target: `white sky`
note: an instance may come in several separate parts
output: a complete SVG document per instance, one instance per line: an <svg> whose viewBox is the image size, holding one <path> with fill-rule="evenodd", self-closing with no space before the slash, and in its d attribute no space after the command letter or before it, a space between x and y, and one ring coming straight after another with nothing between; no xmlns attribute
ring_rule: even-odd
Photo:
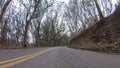
<svg viewBox="0 0 120 68"><path fill-rule="evenodd" d="M57 0L60 1L67 3L70 1L68 0ZM115 4L118 2L116 0L112 0L112 3Z"/></svg>
<svg viewBox="0 0 120 68"><path fill-rule="evenodd" d="M70 1L68 0L57 0L60 1L67 3Z"/></svg>
<svg viewBox="0 0 120 68"><path fill-rule="evenodd" d="M116 0L112 0L112 3L115 4L118 2Z"/></svg>

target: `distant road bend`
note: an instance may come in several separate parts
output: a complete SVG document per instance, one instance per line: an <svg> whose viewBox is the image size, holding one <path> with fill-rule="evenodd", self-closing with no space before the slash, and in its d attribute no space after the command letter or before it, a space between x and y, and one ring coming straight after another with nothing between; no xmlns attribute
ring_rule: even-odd
<svg viewBox="0 0 120 68"><path fill-rule="evenodd" d="M8 50L0 50L0 68L120 68L120 55L112 55L99 53L87 51L71 49L66 47L52 47L50 48L41 48L25 49Z"/></svg>

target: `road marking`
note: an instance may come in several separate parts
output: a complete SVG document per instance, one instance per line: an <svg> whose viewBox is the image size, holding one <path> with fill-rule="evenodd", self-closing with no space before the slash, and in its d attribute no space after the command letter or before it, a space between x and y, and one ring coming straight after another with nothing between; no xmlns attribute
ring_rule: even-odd
<svg viewBox="0 0 120 68"><path fill-rule="evenodd" d="M35 57L39 56L52 50L54 48L49 48L49 49L38 52L24 56L13 59L0 62L0 68L8 68L15 65L20 63L31 59Z"/></svg>

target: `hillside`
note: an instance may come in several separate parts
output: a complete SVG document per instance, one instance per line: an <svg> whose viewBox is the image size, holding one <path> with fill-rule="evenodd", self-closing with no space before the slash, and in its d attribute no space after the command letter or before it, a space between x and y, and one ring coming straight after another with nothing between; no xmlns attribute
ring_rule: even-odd
<svg viewBox="0 0 120 68"><path fill-rule="evenodd" d="M109 52L109 53L111 52L120 53L120 6L118 7L117 7L115 11L109 16L98 22L94 25L85 30L77 36L72 39L71 39L69 47L78 48L90 50L101 51L105 52Z"/></svg>

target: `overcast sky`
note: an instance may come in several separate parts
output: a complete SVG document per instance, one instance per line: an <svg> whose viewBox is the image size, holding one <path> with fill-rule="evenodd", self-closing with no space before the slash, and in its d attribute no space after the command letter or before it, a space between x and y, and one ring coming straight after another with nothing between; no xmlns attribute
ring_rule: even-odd
<svg viewBox="0 0 120 68"><path fill-rule="evenodd" d="M67 3L70 1L68 0L57 0L60 1Z"/></svg>
<svg viewBox="0 0 120 68"><path fill-rule="evenodd" d="M57 1L62 1L66 3L70 2L68 1L70 0L59 0ZM118 2L116 0L112 0L112 3L115 4Z"/></svg>

